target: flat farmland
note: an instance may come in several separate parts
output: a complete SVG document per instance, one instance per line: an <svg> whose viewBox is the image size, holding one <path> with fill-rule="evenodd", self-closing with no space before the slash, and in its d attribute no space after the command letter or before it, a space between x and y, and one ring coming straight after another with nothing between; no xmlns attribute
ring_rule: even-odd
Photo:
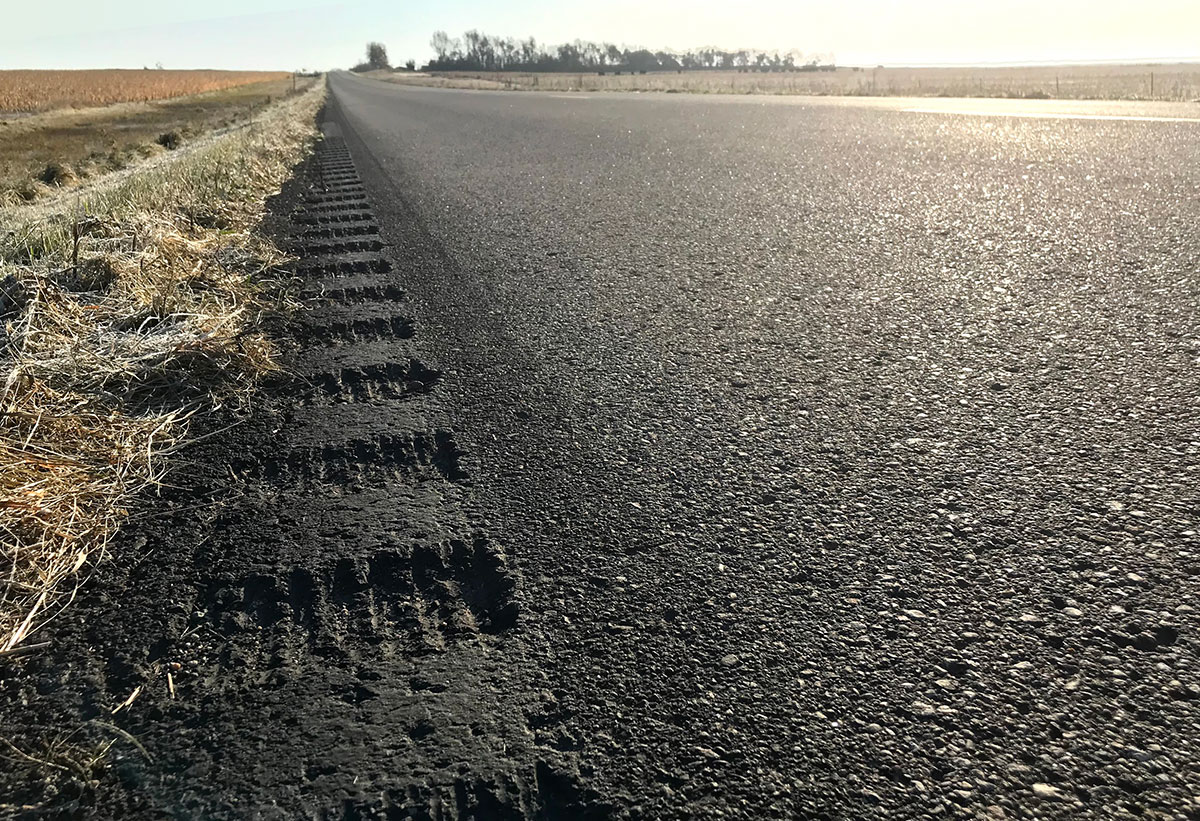
<svg viewBox="0 0 1200 821"><path fill-rule="evenodd" d="M279 72L27 72L44 76L53 85L52 75L117 75L208 74L242 78L241 83L214 90L163 99L116 102L106 106L70 107L26 115L0 115L0 201L34 200L62 187L131 165L146 157L190 141L206 133L246 121L272 101L311 86L313 80ZM37 92L47 99L54 94L50 86ZM120 92L119 83L107 93L110 99ZM140 93L151 94L150 86L143 86ZM18 72L0 72L1 77ZM129 85L125 93L135 93Z"/></svg>
<svg viewBox="0 0 1200 821"><path fill-rule="evenodd" d="M427 74L372 72L369 76L394 82L421 85L483 89L562 91L639 91L747 94L880 96L1011 97L1078 99L1114 99L1192 101L1200 99L1200 62L1163 65L1096 65L928 68L839 68L834 71L767 72L727 70L660 71L643 74L620 73L442 72Z"/></svg>
<svg viewBox="0 0 1200 821"><path fill-rule="evenodd" d="M127 102L144 102L217 91L237 86L285 78L290 75L284 72L197 70L134 70L105 69L101 70L0 70L0 112L41 112L55 109L103 106Z"/></svg>

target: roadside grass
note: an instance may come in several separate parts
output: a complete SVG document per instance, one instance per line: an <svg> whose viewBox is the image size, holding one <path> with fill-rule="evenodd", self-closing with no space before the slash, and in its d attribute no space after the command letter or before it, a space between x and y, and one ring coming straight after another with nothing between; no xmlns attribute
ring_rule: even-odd
<svg viewBox="0 0 1200 821"><path fill-rule="evenodd" d="M268 196L277 191L315 139L315 115L325 96L322 82L261 112L252 125L204 140L150 166L38 204L0 208L0 456L0 658L38 647L27 640L69 603L81 578L98 566L134 495L151 490L163 478L164 458L186 441L189 422L213 407L247 396L258 377L276 368L274 346L257 327L265 315L289 307L287 290L276 271L286 257L257 231Z"/></svg>
<svg viewBox="0 0 1200 821"><path fill-rule="evenodd" d="M24 117L0 114L0 205L41 199L59 190L122 169L192 141L200 136L245 122L264 110L267 106L292 92L293 82L291 75L275 75L271 80L242 83L229 88L150 102L126 102L98 108L56 110ZM299 93L312 86L312 78L298 78L294 83Z"/></svg>
<svg viewBox="0 0 1200 821"><path fill-rule="evenodd" d="M706 70L652 72L645 74L530 72L434 72L429 74L370 72L365 75L401 84L484 89L562 91L641 91L701 93L920 97L925 96L1200 101L1200 63L1161 65L1095 65L928 68L841 68L828 72L777 72Z"/></svg>

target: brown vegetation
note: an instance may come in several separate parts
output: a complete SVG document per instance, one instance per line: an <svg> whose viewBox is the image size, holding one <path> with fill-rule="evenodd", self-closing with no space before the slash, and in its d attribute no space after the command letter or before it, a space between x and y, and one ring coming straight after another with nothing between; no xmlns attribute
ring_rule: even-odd
<svg viewBox="0 0 1200 821"><path fill-rule="evenodd" d="M216 91L245 84L280 79L291 75L282 72L191 70L129 70L106 69L98 70L0 70L0 112L38 112L71 107L99 107L124 102L143 102Z"/></svg>
<svg viewBox="0 0 1200 821"><path fill-rule="evenodd" d="M315 88L264 111L258 128L237 130L158 166L97 186L82 203L62 196L43 205L0 208L0 524L0 657L17 651L35 630L68 603L80 574L96 566L134 496L162 478L162 457L184 439L189 418L252 387L255 376L273 368L273 346L257 328L259 316L277 306L282 293L268 286L283 255L254 230L262 215L265 198L279 187L315 135L314 116L324 91Z"/></svg>
<svg viewBox="0 0 1200 821"><path fill-rule="evenodd" d="M249 120L275 99L309 88L314 80L304 77L294 83L290 74L281 78L244 84L201 94L142 103L121 103L103 108L55 111L7 120L0 116L0 203L37 199L53 191L128 166L157 153L184 145L203 134ZM51 165L69 166L74 171L71 178L47 173ZM260 76L264 73L239 72L246 75Z"/></svg>

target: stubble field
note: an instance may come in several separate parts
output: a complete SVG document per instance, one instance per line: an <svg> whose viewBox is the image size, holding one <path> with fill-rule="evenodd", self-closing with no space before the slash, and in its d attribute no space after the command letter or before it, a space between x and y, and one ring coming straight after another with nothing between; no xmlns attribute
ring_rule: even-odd
<svg viewBox="0 0 1200 821"><path fill-rule="evenodd" d="M0 114L0 203L34 201L60 190L128 166L211 132L248 122L276 100L311 87L312 78L294 78L285 72L113 72L115 85L106 91L110 99L121 93L134 94L170 93L188 86L183 77L173 86L161 85L156 93L150 85L119 84L122 75L222 75L212 82L240 81L226 87L162 99L132 100L82 108L64 107L32 114ZM48 98L54 95L55 74L103 75L107 72L31 72L43 77L46 85L30 93ZM84 84L78 84L74 100L82 100ZM0 72L0 97L7 73ZM200 86L200 76L188 81Z"/></svg>
<svg viewBox="0 0 1200 821"><path fill-rule="evenodd" d="M281 79L288 75L284 72L193 70L135 70L104 69L100 70L16 70L0 71L0 112L41 112L60 108L104 106L124 102L143 102L221 90L250 83Z"/></svg>

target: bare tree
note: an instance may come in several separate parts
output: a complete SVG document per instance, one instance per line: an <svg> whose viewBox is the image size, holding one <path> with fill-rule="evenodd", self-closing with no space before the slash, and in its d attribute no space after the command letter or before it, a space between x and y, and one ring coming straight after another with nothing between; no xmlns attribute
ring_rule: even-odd
<svg viewBox="0 0 1200 821"><path fill-rule="evenodd" d="M366 51L367 58L366 63L371 70L382 69L390 69L391 67L387 54L386 47L381 43L373 41L367 44Z"/></svg>
<svg viewBox="0 0 1200 821"><path fill-rule="evenodd" d="M433 33L430 43L439 60L445 60L449 58L452 51L452 46L451 39L445 31L440 30Z"/></svg>
<svg viewBox="0 0 1200 821"><path fill-rule="evenodd" d="M520 45L520 58L521 62L527 65L532 65L537 58L539 51L535 38L531 37L526 40L522 41Z"/></svg>

